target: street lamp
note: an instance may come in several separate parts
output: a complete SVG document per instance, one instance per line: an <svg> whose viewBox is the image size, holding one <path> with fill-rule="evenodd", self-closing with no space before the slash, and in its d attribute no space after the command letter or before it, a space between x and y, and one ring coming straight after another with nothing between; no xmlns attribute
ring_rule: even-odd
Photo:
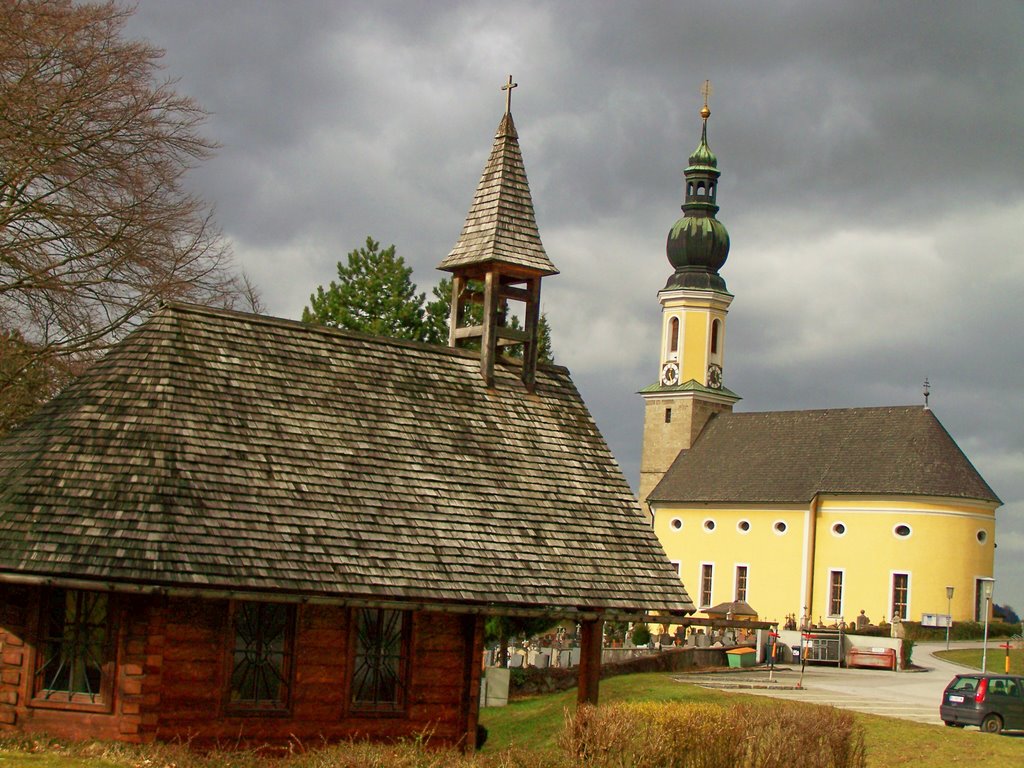
<svg viewBox="0 0 1024 768"><path fill-rule="evenodd" d="M949 651L950 647L950 629L952 621L951 607L951 603L954 593L954 586L946 586L947 602L946 640L946 650Z"/></svg>
<svg viewBox="0 0 1024 768"><path fill-rule="evenodd" d="M987 672L987 645L989 622L989 618L991 611L991 603L995 579L990 577L980 578L982 595L985 602L983 659L982 671Z"/></svg>

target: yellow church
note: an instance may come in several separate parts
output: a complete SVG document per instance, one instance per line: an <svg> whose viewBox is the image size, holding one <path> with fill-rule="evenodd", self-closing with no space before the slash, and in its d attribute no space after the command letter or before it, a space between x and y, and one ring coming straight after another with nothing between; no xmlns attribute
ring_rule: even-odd
<svg viewBox="0 0 1024 768"><path fill-rule="evenodd" d="M994 573L995 511L1001 502L927 406L733 413L739 396L725 386L726 320L733 297L719 271L728 257L729 235L716 217L719 170L707 140L708 107L704 103L702 137L685 170L684 214L669 231L666 251L674 271L658 295L662 311L658 382L641 390L646 410L639 493L659 538L699 610L739 599L752 605L762 619L784 621L788 615L823 624L853 623L862 610L871 621L922 620L927 614L952 615L953 621L978 620L985 609L981 584Z"/></svg>

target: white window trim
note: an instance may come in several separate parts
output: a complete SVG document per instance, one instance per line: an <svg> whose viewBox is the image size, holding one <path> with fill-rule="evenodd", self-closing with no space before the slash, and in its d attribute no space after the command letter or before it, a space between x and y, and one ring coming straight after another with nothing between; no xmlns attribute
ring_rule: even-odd
<svg viewBox="0 0 1024 768"><path fill-rule="evenodd" d="M826 600L826 614L827 618L841 619L845 615L845 601L847 585L844 568L828 568L828 574ZM832 606L832 575L835 573L841 573L841 584L839 613L832 613L828 611Z"/></svg>
<svg viewBox="0 0 1024 768"><path fill-rule="evenodd" d="M742 599L750 604L750 577L751 569L749 563L735 563L733 573L734 573L733 594L734 600L738 599ZM737 597L738 588L738 584L739 568L746 568L746 595L742 598Z"/></svg>
<svg viewBox="0 0 1024 768"><path fill-rule="evenodd" d="M715 562L703 561L699 564L698 577L698 608L701 609L711 607L714 603ZM709 602L705 603L703 601L704 584L703 580L704 570L704 566L710 566L710 571L711 575L709 587Z"/></svg>
<svg viewBox="0 0 1024 768"><path fill-rule="evenodd" d="M906 612L907 616L904 620L909 621L913 615L911 610L912 600L912 574L910 570L902 569L894 569L890 571L890 587L889 594L890 612L894 602L895 577L897 574L907 576L907 581Z"/></svg>

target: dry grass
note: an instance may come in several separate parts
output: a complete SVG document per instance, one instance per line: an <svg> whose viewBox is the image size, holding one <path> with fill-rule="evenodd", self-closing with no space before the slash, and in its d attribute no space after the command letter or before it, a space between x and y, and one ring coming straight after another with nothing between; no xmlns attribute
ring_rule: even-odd
<svg viewBox="0 0 1024 768"><path fill-rule="evenodd" d="M864 733L849 712L801 704L771 708L741 704L728 708L709 704L626 702L598 708L585 707L569 718L560 742L562 754L577 757L578 765L599 768L733 768L739 765L749 765L761 768L790 768L795 765L808 768L862 768L865 764Z"/></svg>
<svg viewBox="0 0 1024 768"><path fill-rule="evenodd" d="M848 714L821 707L793 706L772 709L741 704L733 707L677 702L621 702L568 714L558 747L540 750L511 747L470 756L449 749L435 749L420 741L407 741L391 745L357 742L310 748L294 741L287 755L261 750L196 752L183 745L155 745L141 746L106 743L64 743L44 738L12 737L0 739L0 763L16 764L17 754L25 758L24 764L52 768L241 768L509 768L711 768L755 765L764 768L864 768L863 732Z"/></svg>

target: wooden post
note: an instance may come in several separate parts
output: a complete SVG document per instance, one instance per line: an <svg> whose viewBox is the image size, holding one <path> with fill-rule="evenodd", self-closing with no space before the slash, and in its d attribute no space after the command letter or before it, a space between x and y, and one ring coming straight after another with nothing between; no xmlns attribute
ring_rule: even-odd
<svg viewBox="0 0 1024 768"><path fill-rule="evenodd" d="M541 281L539 277L527 280L527 289L528 297L526 302L525 321L525 330L529 337L523 348L523 360L522 379L528 391L534 391L539 347L539 333L540 293Z"/></svg>
<svg viewBox="0 0 1024 768"><path fill-rule="evenodd" d="M466 729L463 746L464 752L473 752L476 748L477 730L484 641L484 616L478 615L463 617L464 628L465 658L463 702L463 720Z"/></svg>
<svg viewBox="0 0 1024 768"><path fill-rule="evenodd" d="M449 346L453 347L457 347L456 331L463 320L465 300L463 294L466 284L465 278L460 273L452 276L452 297L450 306L449 333Z"/></svg>
<svg viewBox="0 0 1024 768"><path fill-rule="evenodd" d="M602 647L603 618L582 621L581 626L581 647L580 662L578 670L578 704L588 703L596 706L598 702Z"/></svg>
<svg viewBox="0 0 1024 768"><path fill-rule="evenodd" d="M494 386L494 369L496 350L498 315L499 304L498 297L500 286L500 275L496 269L492 268L486 274L484 292L483 319L483 331L481 341L481 373L488 387Z"/></svg>

